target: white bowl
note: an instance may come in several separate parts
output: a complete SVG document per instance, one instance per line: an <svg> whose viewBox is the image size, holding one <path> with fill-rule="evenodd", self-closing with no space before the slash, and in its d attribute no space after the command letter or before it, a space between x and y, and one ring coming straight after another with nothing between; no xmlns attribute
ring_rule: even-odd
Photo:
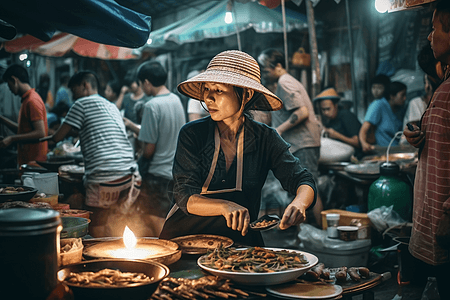
<svg viewBox="0 0 450 300"><path fill-rule="evenodd" d="M318 258L315 256L309 253L301 251L289 249L271 248L264 248L269 250L278 251L284 250L291 251L303 254L308 261L308 264L304 266L304 267L269 273L248 273L220 270L208 267L202 264L202 262L206 255L203 256L198 259L197 264L203 269L214 275L239 283L247 285L274 285L289 282L294 280L310 269L318 263ZM236 250L245 250L240 248Z"/></svg>

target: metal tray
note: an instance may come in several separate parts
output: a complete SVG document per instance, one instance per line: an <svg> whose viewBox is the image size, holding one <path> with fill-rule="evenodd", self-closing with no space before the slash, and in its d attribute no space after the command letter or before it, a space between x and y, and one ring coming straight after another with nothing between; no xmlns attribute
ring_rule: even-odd
<svg viewBox="0 0 450 300"><path fill-rule="evenodd" d="M215 235L199 234L197 235L191 235L178 237L171 239L171 241L177 243L184 254L205 254L208 249L213 249L217 247L221 244L225 249L233 245L233 240L227 237Z"/></svg>

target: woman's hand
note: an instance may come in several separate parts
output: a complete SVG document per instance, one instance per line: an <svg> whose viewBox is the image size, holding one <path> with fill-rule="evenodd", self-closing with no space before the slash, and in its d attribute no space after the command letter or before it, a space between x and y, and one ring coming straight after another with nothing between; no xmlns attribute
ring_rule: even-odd
<svg viewBox="0 0 450 300"><path fill-rule="evenodd" d="M296 196L292 202L286 208L281 220L279 227L282 231L292 226L300 224L306 220L306 209L313 203L314 199L314 189L307 185L301 185L297 190Z"/></svg>
<svg viewBox="0 0 450 300"><path fill-rule="evenodd" d="M414 127L414 130L412 131L407 128L409 127L405 127L403 134L405 135L407 142L418 149L425 140L425 132L421 131L420 128L415 125L411 125Z"/></svg>
<svg viewBox="0 0 450 300"><path fill-rule="evenodd" d="M247 234L250 221L250 216L247 208L228 200L208 198L199 194L195 194L190 196L186 206L189 213L200 216L218 216L222 215L226 220L228 227L241 232L244 237Z"/></svg>
<svg viewBox="0 0 450 300"><path fill-rule="evenodd" d="M249 226L250 221L250 217L248 209L238 204L231 201L224 201L222 210L222 214L225 218L227 222L227 226L230 228L241 232L243 237L247 234Z"/></svg>
<svg viewBox="0 0 450 300"><path fill-rule="evenodd" d="M306 209L302 206L297 205L293 203L290 203L284 212L282 219L280 223L279 227L282 231L292 226L297 225L305 221L306 219Z"/></svg>

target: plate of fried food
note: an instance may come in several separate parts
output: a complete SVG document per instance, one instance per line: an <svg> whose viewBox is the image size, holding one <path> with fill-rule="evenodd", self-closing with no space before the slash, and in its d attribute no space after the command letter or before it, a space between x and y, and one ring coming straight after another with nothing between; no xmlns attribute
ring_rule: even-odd
<svg viewBox="0 0 450 300"><path fill-rule="evenodd" d="M273 285L285 283L294 280L313 267L318 263L318 258L312 254L302 251L278 248L253 247L247 248L229 248L217 247L198 259L197 264L204 270L214 275L222 277L241 284L250 285Z"/></svg>
<svg viewBox="0 0 450 300"><path fill-rule="evenodd" d="M160 281L169 275L170 271L168 267L158 262L151 261L120 259L107 259L103 260L86 261L69 265L61 269L57 274L58 280L68 285L72 290L76 299L147 299L155 291L158 286Z"/></svg>
<svg viewBox="0 0 450 300"><path fill-rule="evenodd" d="M0 184L0 202L13 201L27 201L31 199L37 192L38 191L36 188L27 186L16 185Z"/></svg>

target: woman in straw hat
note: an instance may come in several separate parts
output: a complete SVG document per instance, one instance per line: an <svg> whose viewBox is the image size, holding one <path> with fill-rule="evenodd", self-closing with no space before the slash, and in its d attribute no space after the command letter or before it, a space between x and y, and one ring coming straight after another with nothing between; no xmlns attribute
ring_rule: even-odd
<svg viewBox="0 0 450 300"><path fill-rule="evenodd" d="M271 128L249 118L248 110L271 111L281 109L282 101L260 83L260 72L258 63L249 55L240 51L225 51L214 57L204 72L179 84L178 89L182 94L203 102L211 115L187 124L180 130L173 168L174 186L174 199L176 203L168 215L160 237L166 239L193 234L216 234L229 237L237 244L246 245L263 245L262 235L256 231L249 231L249 223L257 219L261 200L261 191L269 170L272 170L285 189L296 196L284 212L280 225L283 230L305 221L305 210L315 202L316 187L312 176L289 151L289 145Z"/></svg>

